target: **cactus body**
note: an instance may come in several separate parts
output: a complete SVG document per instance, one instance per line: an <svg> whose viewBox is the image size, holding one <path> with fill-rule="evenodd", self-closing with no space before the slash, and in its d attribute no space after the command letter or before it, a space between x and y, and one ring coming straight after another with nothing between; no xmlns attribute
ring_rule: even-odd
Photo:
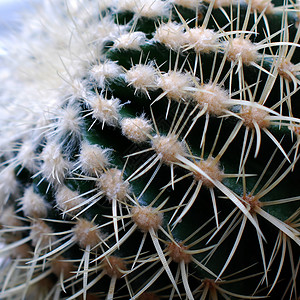
<svg viewBox="0 0 300 300"><path fill-rule="evenodd" d="M299 239L299 165L300 121L299 117L300 49L299 5L286 1L202 1L184 0L57 1L51 4L46 0L35 18L28 18L21 32L7 42L7 54L1 59L5 67L1 72L1 168L0 172L1 236L4 244L0 251L4 257L1 275L1 299L198 299L298 299Z"/></svg>

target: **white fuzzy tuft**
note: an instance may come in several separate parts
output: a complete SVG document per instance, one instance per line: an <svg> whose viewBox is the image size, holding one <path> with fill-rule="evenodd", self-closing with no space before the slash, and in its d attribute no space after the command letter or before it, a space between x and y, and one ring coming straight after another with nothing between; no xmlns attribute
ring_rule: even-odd
<svg viewBox="0 0 300 300"><path fill-rule="evenodd" d="M224 174L221 168L219 163L215 163L214 158L210 157L205 160L201 160L195 163L200 169L212 179L215 181L217 181L221 182L223 178ZM213 188L214 184L204 176L196 171L194 171L194 176L195 180L200 181L202 181L203 185L208 188Z"/></svg>
<svg viewBox="0 0 300 300"><path fill-rule="evenodd" d="M111 168L101 175L98 182L97 183L98 188L102 191L103 191L105 195L109 201L115 200L124 201L126 197L129 192L129 184L128 182L123 180L123 176L122 171L114 168Z"/></svg>
<svg viewBox="0 0 300 300"><path fill-rule="evenodd" d="M255 11L261 12L265 10L265 13L268 14L273 13L274 11L274 4L270 1L272 0L251 0L251 6L252 10ZM250 0L245 0L249 5L250 1Z"/></svg>
<svg viewBox="0 0 300 300"><path fill-rule="evenodd" d="M113 19L108 13L108 15L102 18L100 24L99 21L95 24L95 29L96 40L98 40L100 44L104 43L108 41L112 41L116 39L119 35L127 32L128 27L123 25L115 24Z"/></svg>
<svg viewBox="0 0 300 300"><path fill-rule="evenodd" d="M178 155L185 156L186 154L186 148L183 142L180 142L174 134L169 134L171 135L163 136L155 135L152 140L152 146L158 155L159 158L166 164L171 164L178 161L177 156Z"/></svg>
<svg viewBox="0 0 300 300"><path fill-rule="evenodd" d="M36 149L34 148L36 147L33 141L29 139L23 141L21 146L19 150L18 149L17 160L22 166L22 167L26 168L32 173L37 172L38 167L37 162L37 158L35 152Z"/></svg>
<svg viewBox="0 0 300 300"><path fill-rule="evenodd" d="M70 162L66 160L62 153L59 145L55 142L48 142L43 149L40 157L43 162L41 166L41 172L44 178L48 180L51 184L59 184L63 182L66 174L69 170L71 166Z"/></svg>
<svg viewBox="0 0 300 300"><path fill-rule="evenodd" d="M137 206L132 208L132 218L135 223L142 232L147 232L151 229L154 229L156 232L162 224L163 218L163 214L160 212L151 207L145 206Z"/></svg>
<svg viewBox="0 0 300 300"><path fill-rule="evenodd" d="M217 33L210 29L208 29L201 27L196 27L198 28L193 28L188 30L184 35L186 46L185 44L185 49L190 50L188 49L193 49L197 53L203 52L204 53L208 53L212 51L216 51L217 50L219 46L219 42L218 41L219 37Z"/></svg>
<svg viewBox="0 0 300 300"><path fill-rule="evenodd" d="M15 174L14 169L15 168L7 167L0 171L0 209L2 208L5 203L6 205L6 203L10 196L15 195L18 191L18 185Z"/></svg>
<svg viewBox="0 0 300 300"><path fill-rule="evenodd" d="M117 0L99 0L94 2L98 5L99 9L99 11L104 11L109 8L114 7L116 6L118 2L121 2Z"/></svg>
<svg viewBox="0 0 300 300"><path fill-rule="evenodd" d="M79 208L75 209L73 208L80 204L85 200L81 197L80 197L78 192L77 191L73 191L66 186L65 185L61 185L58 189L55 198L57 206L61 211L62 209L63 215L67 210L69 215L74 215L81 209Z"/></svg>
<svg viewBox="0 0 300 300"><path fill-rule="evenodd" d="M152 131L152 127L150 121L145 119L142 115L142 117L132 118L124 118L121 122L122 134L128 138L130 140L136 143L141 143L147 141L149 137L150 132Z"/></svg>
<svg viewBox="0 0 300 300"><path fill-rule="evenodd" d="M142 64L139 64L135 65L128 70L125 75L125 79L128 83L128 85L130 85L134 87L136 91L141 91L146 92L149 90L153 90L157 88L157 73L155 68L154 68L152 63L150 63L146 65Z"/></svg>
<svg viewBox="0 0 300 300"><path fill-rule="evenodd" d="M81 134L81 127L83 123L83 119L80 115L80 108L73 105L68 105L68 106L59 110L58 111L56 116L57 120L57 122L53 124L58 128L55 132L59 139L65 139L71 137L79 137Z"/></svg>
<svg viewBox="0 0 300 300"><path fill-rule="evenodd" d="M102 266L105 273L112 278L122 278L126 272L127 270L126 265L124 261L121 257L114 256L110 256L103 260L103 266Z"/></svg>
<svg viewBox="0 0 300 300"><path fill-rule="evenodd" d="M118 77L122 72L122 70L120 66L115 62L107 60L105 62L95 65L90 69L89 74L93 80L97 81L98 86L103 87L105 86L105 81L108 79L112 79Z"/></svg>
<svg viewBox="0 0 300 300"><path fill-rule="evenodd" d="M85 99L88 95L89 93L85 84L85 82L80 79L74 78L71 83L67 83L66 87L65 85L66 93L71 101L73 100L80 99Z"/></svg>
<svg viewBox="0 0 300 300"><path fill-rule="evenodd" d="M255 124L256 124L261 128L266 128L270 126L270 119L268 119L269 115L269 113L264 110L254 107L248 106L246 107L242 107L242 108L239 115L242 117L244 125L250 128L255 128Z"/></svg>
<svg viewBox="0 0 300 300"><path fill-rule="evenodd" d="M251 42L250 40L241 38L239 37L240 38L235 38L229 41L228 44L229 49L227 55L227 59L230 61L237 62L240 60L243 64L248 65L252 63L252 62L256 62L258 58L258 53L256 49L256 45Z"/></svg>
<svg viewBox="0 0 300 300"><path fill-rule="evenodd" d="M56 258L50 260L51 264L51 269L54 274L59 278L63 277L63 279L67 279L73 276L72 271L74 271L75 268L72 262L68 261L61 256L57 257L54 257Z"/></svg>
<svg viewBox="0 0 300 300"><path fill-rule="evenodd" d="M228 93L223 89L216 85L210 84L204 84L199 87L192 95L193 95L193 99L200 107L201 108L205 108L203 107L207 106L207 112L212 115L219 116L221 116L225 112L228 107L228 103L227 103L229 99Z"/></svg>
<svg viewBox="0 0 300 300"><path fill-rule="evenodd" d="M185 44L184 28L182 25L175 23L177 22L172 22L168 21L170 22L160 24L160 25L156 30L154 37L154 40L159 42L160 43L173 50L177 51Z"/></svg>
<svg viewBox="0 0 300 300"><path fill-rule="evenodd" d="M73 229L74 233L74 236L81 248L85 249L88 245L92 248L94 247L101 242L101 237L102 235L100 231L95 224L84 219L79 219L78 218L77 223Z"/></svg>
<svg viewBox="0 0 300 300"><path fill-rule="evenodd" d="M93 176L95 175L97 176L101 174L108 165L109 163L109 149L107 149L103 150L100 146L96 145L92 145L86 142L82 142L81 148L78 161L78 167L87 175Z"/></svg>
<svg viewBox="0 0 300 300"><path fill-rule="evenodd" d="M168 254L172 259L173 262L179 263L183 261L186 264L190 263L192 260L192 256L188 251L188 247L183 245L182 243L169 242L169 243L166 249Z"/></svg>
<svg viewBox="0 0 300 300"><path fill-rule="evenodd" d="M135 0L121 0L117 1L117 7L118 11L128 11L132 12L134 11L137 4L137 1Z"/></svg>
<svg viewBox="0 0 300 300"><path fill-rule="evenodd" d="M181 101L185 101L186 99L189 95L189 89L194 86L193 82L192 77L189 73L184 73L177 71L169 71L168 73L162 74L158 80L158 85L164 92L168 98L179 102Z"/></svg>
<svg viewBox="0 0 300 300"><path fill-rule="evenodd" d="M129 50L140 50L140 46L146 43L146 36L144 32L130 32L120 35L114 42L114 43L113 47L120 50L120 49Z"/></svg>
<svg viewBox="0 0 300 300"><path fill-rule="evenodd" d="M93 118L103 123L103 127L105 123L111 126L115 126L118 124L119 116L119 111L121 106L120 104L120 100L116 98L107 99L105 98L101 95L96 95L98 96L91 97L87 99L87 103L90 105L91 109L91 114Z"/></svg>
<svg viewBox="0 0 300 300"><path fill-rule="evenodd" d="M16 214L15 209L13 206L7 206L6 208L1 211L0 218L0 224L5 226L16 227L22 226L22 222L18 219ZM14 232L17 233L17 232L18 231Z"/></svg>
<svg viewBox="0 0 300 300"><path fill-rule="evenodd" d="M42 248L51 247L51 245L54 241L55 239L53 235L50 235L54 232L53 231L45 222L39 219L35 219L32 224L31 226L31 230L30 234L32 246L36 246L38 245Z"/></svg>
<svg viewBox="0 0 300 300"><path fill-rule="evenodd" d="M283 78L289 81L293 81L294 79L300 75L300 65L299 63L295 65L295 64L286 59L282 59L278 67L278 74ZM298 79L297 80L298 82Z"/></svg>
<svg viewBox="0 0 300 300"><path fill-rule="evenodd" d="M11 206L6 206L5 208L0 210L0 229L4 230L1 233L0 242L1 248L3 247L3 243L7 243L8 244L17 240L21 240L23 232L17 229L25 225L21 221L16 214L14 206L10 205ZM7 228L14 228L14 230L10 232L5 232L6 227ZM11 255L14 253L10 253Z"/></svg>
<svg viewBox="0 0 300 300"><path fill-rule="evenodd" d="M38 194L34 192L33 186L30 186L30 187L26 189L23 196L20 200L23 212L26 217L41 218L45 218L47 215L47 206L48 206L43 197Z"/></svg>
<svg viewBox="0 0 300 300"><path fill-rule="evenodd" d="M170 8L170 4L169 1L155 0L137 0L136 3L134 10L137 15L141 17L152 18L163 16L168 16Z"/></svg>
<svg viewBox="0 0 300 300"><path fill-rule="evenodd" d="M169 1L155 0L119 0L118 3L117 7L118 11L127 11L134 12L139 17L153 18L163 16L167 16L169 12L170 6L170 5Z"/></svg>

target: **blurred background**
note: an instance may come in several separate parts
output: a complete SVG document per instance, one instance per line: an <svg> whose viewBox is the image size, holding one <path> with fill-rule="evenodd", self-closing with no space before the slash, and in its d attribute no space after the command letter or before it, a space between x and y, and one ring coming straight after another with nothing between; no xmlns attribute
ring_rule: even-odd
<svg viewBox="0 0 300 300"><path fill-rule="evenodd" d="M12 30L17 30L20 25L19 19L20 14L33 8L34 4L40 0L0 0L0 55L3 55L5 52L3 38L11 33Z"/></svg>

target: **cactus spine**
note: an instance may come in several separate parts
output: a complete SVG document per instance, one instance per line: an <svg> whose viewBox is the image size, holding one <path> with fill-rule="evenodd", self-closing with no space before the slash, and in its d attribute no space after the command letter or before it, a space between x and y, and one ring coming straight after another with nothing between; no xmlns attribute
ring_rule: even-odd
<svg viewBox="0 0 300 300"><path fill-rule="evenodd" d="M292 1L177 0L45 1L35 16L27 18L21 31L7 41L7 52L1 59L4 67L0 72L2 84L0 96L1 156L0 185L2 262L0 299L254 299L267 297L273 299L298 299L299 248L300 244L299 224L300 212L299 166L300 122L299 116L300 50L299 4Z"/></svg>

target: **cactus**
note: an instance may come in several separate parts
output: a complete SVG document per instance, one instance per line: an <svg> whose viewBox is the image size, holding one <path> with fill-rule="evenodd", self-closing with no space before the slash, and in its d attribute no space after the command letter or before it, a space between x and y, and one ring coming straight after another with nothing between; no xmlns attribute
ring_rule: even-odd
<svg viewBox="0 0 300 300"><path fill-rule="evenodd" d="M299 4L292 1L171 0L59 1L44 1L34 16L27 16L22 29L6 41L6 54L2 56L1 82L0 189L2 255L0 299L159 299L299 299L298 281L300 235L299 231L300 211L299 167L300 123L299 115L300 51Z"/></svg>

